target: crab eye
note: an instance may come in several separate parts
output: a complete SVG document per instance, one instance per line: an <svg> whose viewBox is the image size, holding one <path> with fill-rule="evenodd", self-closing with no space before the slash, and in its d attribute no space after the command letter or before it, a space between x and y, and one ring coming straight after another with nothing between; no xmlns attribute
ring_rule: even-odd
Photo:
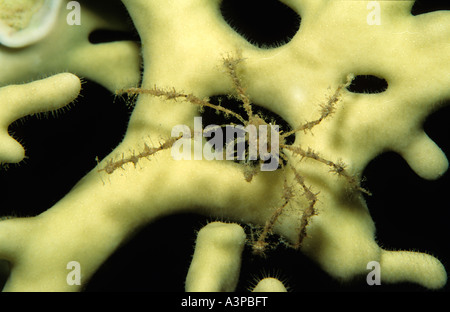
<svg viewBox="0 0 450 312"><path fill-rule="evenodd" d="M301 20L299 15L289 7L277 0L223 0L220 7L221 13L225 20L232 28L249 42L255 46L263 48L280 46L289 42L299 29Z"/></svg>
<svg viewBox="0 0 450 312"><path fill-rule="evenodd" d="M379 93L383 92L387 90L388 84L386 80L372 75L356 75L351 84L347 88L349 92L356 93Z"/></svg>

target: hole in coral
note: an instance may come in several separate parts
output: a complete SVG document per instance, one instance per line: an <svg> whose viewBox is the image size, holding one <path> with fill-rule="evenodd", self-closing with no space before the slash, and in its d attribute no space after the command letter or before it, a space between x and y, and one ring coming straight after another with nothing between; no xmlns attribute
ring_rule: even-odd
<svg viewBox="0 0 450 312"><path fill-rule="evenodd" d="M91 12L110 26L104 26L104 28L99 28L92 31L89 35L89 40L92 44L96 44L119 41L130 41L141 42L139 35L127 10L123 3L119 0L103 0L91 1L83 0L81 4L86 10Z"/></svg>
<svg viewBox="0 0 450 312"><path fill-rule="evenodd" d="M238 33L253 45L263 48L274 47L280 46L289 42L299 29L301 20L299 15L289 7L277 0L223 0L220 7L222 15L227 23Z"/></svg>
<svg viewBox="0 0 450 312"><path fill-rule="evenodd" d="M265 120L265 122L278 125L280 132L287 132L293 129L282 117L267 109L256 104L252 104L252 110L254 114L257 114ZM218 95L210 97L210 103L216 105L226 108L242 116L246 120L248 120L248 116L241 102L237 99L233 97L225 95ZM221 125L226 124L242 124L236 117L230 116L225 116L221 113L217 113L214 109L206 107L202 115L204 125L211 124ZM293 134L286 138L286 144L291 146L294 142L296 136Z"/></svg>
<svg viewBox="0 0 450 312"><path fill-rule="evenodd" d="M450 179L448 174L436 181L429 181L422 179L414 173L400 155L393 152L386 152L373 159L364 170L363 176L367 179L365 184L374 196L364 196L372 218L377 225L377 239L387 250L401 248L407 250L417 250L429 252L436 256L449 259L441 241L433 238L449 233L446 224L450 214L447 209L443 209L446 201L445 194L448 190ZM422 215L423 207L436 207L432 212L436 217L433 222L426 222Z"/></svg>
<svg viewBox="0 0 450 312"><path fill-rule="evenodd" d="M415 16L418 15L432 12L440 10L450 10L450 2L448 1L429 1L423 0L421 1L415 1L415 2L411 10L411 14Z"/></svg>
<svg viewBox="0 0 450 312"><path fill-rule="evenodd" d="M131 32L119 31L103 29L97 29L90 33L89 38L89 42L93 44L105 43L109 42L120 41L140 41L140 39L137 33Z"/></svg>
<svg viewBox="0 0 450 312"><path fill-rule="evenodd" d="M233 116L226 116L222 113L215 110L213 108L205 107L202 113L203 128L209 125L217 125L221 126L222 132L222 136L221 141L224 143L223 148L225 149L230 140L227 136L227 132L230 133L230 128L227 129L227 125L242 125L239 119ZM237 99L233 97L225 95L217 95L210 97L209 103L216 105L221 106L234 112L240 115L244 120L248 120L248 116L241 102ZM258 114L267 124L278 125L280 133L288 132L292 130L292 127L280 116L260 106L252 104L252 108L253 114ZM291 145L294 143L295 137L295 133L286 138L284 144ZM234 157L237 157L238 153L235 143ZM249 151L249 147L246 141L245 147L245 151ZM215 135L220 135L220 133L214 133L211 137L212 140ZM251 162L255 165L259 164L258 160ZM233 138L236 139L239 134L234 134ZM269 163L272 159L269 159L264 162ZM270 129L267 130L270 136ZM239 129L234 129L239 133Z"/></svg>
<svg viewBox="0 0 450 312"><path fill-rule="evenodd" d="M350 92L357 93L379 93L383 92L387 90L388 84L386 80L372 75L359 75L355 77L350 86L346 87Z"/></svg>
<svg viewBox="0 0 450 312"><path fill-rule="evenodd" d="M439 109L428 116L423 124L423 128L425 132L442 150L446 155L450 155L450 124L448 121L450 118L450 99L439 104Z"/></svg>
<svg viewBox="0 0 450 312"><path fill-rule="evenodd" d="M184 292L184 286L192 256L196 237L195 232L209 222L208 218L194 214L177 214L162 218L140 229L133 237L122 245L104 262L93 276L84 290L88 292L110 291L108 292L127 291L160 292Z"/></svg>

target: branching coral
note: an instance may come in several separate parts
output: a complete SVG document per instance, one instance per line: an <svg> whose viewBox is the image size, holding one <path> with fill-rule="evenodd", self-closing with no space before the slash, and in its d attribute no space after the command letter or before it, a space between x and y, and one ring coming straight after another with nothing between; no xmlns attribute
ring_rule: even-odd
<svg viewBox="0 0 450 312"><path fill-rule="evenodd" d="M54 111L71 102L78 96L81 86L80 80L75 76L67 73L57 75L43 80L24 85L10 86L0 89L0 96L2 99L2 120L1 124L3 128L0 141L3 149L0 153L0 159L2 163L18 163L24 159L25 153L21 145L9 136L7 132L9 125L14 121L26 116L48 111Z"/></svg>
<svg viewBox="0 0 450 312"><path fill-rule="evenodd" d="M448 44L450 25L448 12L441 11L415 16L411 15L412 1L379 1L381 23L369 23L367 1L286 0L282 2L301 17L301 26L290 41L275 47L256 47L231 28L222 17L219 0L164 1L123 0L141 39L142 47L128 41L93 44L87 38L97 28L124 30L126 26L116 14L104 19L98 10L82 2L83 21L81 26L67 26L63 6L57 28L40 42L20 50L1 47L1 85L15 84L66 71L99 83L110 91L124 90L138 95L123 141L51 208L29 218L10 217L0 222L0 257L11 263L11 272L4 290L80 290L111 255L139 229L165 216L193 212L248 227L247 242L259 251L276 244L267 237L274 232L289 246L297 247L334 278L345 281L367 274L367 264L372 261L380 262L382 282L413 282L428 288L442 288L448 279L443 265L433 256L415 251L389 251L378 246L384 241L375 238L375 226L366 204L366 185L360 186L364 170L374 158L386 151L397 152L418 175L426 179L435 179L443 175L449 165L445 155L422 129L427 116L442 106L450 98ZM178 138L170 136L174 126L183 125L194 129L194 119L215 95L234 95L240 100L248 117L242 123L269 125L268 120L252 112L259 106L279 116L292 127L284 133L295 135L295 141L288 145L281 140L282 169L264 172L246 171L245 165L230 161L174 160L169 149ZM244 239L242 230L236 225L212 223L200 232L186 286L187 290L232 290L236 285ZM50 110L70 102L78 91L80 81L67 73L18 86L5 86L0 91L4 134L9 122L42 109ZM387 89L375 94L355 93L346 77L360 77L364 75L380 77L387 81ZM1 142L14 142L14 149L1 147L2 162L18 162L24 157L22 151L8 135ZM67 283L67 264L77 260L82 270L82 286ZM227 113L239 111L238 103L224 109L212 103L209 108ZM270 279L256 288L270 287L284 289ZM142 83L138 87L140 55L143 59ZM5 208L8 213L23 216L19 208ZM54 81L67 81L56 88L51 88ZM20 103L23 108L13 111L14 103ZM199 282L213 273L217 278ZM421 232L425 227L422 220L417 227ZM436 241L446 244L441 233ZM179 229L174 227L170 230L179 236ZM264 260L270 262L273 252ZM377 197L368 180L369 189Z"/></svg>

